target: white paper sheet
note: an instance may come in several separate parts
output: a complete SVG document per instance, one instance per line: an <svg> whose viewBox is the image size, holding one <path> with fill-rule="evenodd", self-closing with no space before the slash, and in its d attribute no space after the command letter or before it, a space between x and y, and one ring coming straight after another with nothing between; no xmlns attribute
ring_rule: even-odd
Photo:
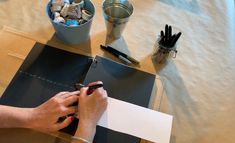
<svg viewBox="0 0 235 143"><path fill-rule="evenodd" d="M104 113L100 120L99 119L98 125L112 130L124 133L138 137L144 139L154 142L161 143L169 143L170 139L172 124L173 117L170 115L162 113L146 108L142 107L122 101L108 97L108 105L107 109Z"/></svg>

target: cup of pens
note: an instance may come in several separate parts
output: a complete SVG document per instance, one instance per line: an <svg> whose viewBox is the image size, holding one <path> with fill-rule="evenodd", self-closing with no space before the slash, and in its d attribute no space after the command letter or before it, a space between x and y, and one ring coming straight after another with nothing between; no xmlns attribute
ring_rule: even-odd
<svg viewBox="0 0 235 143"><path fill-rule="evenodd" d="M156 49L156 51L153 55L153 57L154 61L158 64L164 64L167 60L172 58L176 58L177 50L176 51L177 45L178 44L176 44L181 35L181 32L173 34L172 33L172 27L167 25L165 27L165 32L162 30L159 37L158 38L155 45Z"/></svg>

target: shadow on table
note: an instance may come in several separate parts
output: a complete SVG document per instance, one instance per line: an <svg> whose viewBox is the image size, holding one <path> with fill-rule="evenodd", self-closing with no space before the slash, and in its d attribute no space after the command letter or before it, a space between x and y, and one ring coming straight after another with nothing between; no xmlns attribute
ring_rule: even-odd
<svg viewBox="0 0 235 143"><path fill-rule="evenodd" d="M108 46L106 45L110 46L115 49L119 51L128 55L131 55L131 53L129 49L126 41L124 37L122 36L118 39L114 39L105 35L105 45ZM104 51L104 56L112 59L116 61L121 62L121 63L126 64L126 63L121 60L120 60L112 54L110 52ZM135 67L139 67L141 66L136 64L132 64L131 66Z"/></svg>
<svg viewBox="0 0 235 143"><path fill-rule="evenodd" d="M175 143L177 139L174 135L174 132L179 131L180 125L184 125L186 123L190 124L191 127L196 126L196 124L195 115L199 115L200 114L198 110L198 104L196 104L196 102L189 93L181 74L177 68L177 67L173 61L174 60L170 60L165 64L154 64L156 72L156 73L160 75L164 87L165 93L161 101L160 106L160 111L163 112L171 114L174 118L173 122L173 126L171 139L171 143Z"/></svg>
<svg viewBox="0 0 235 143"><path fill-rule="evenodd" d="M87 54L85 55L90 55L91 53L91 40L89 36L89 39L86 41L76 45L72 45L65 43L59 39L57 37L55 33L54 34L52 37L46 44L51 46L56 47L60 49L63 49L67 51L78 53Z"/></svg>

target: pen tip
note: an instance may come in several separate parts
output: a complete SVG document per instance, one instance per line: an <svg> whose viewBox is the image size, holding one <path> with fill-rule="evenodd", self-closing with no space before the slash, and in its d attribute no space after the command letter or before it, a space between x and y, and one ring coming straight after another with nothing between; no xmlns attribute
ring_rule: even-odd
<svg viewBox="0 0 235 143"><path fill-rule="evenodd" d="M102 45L99 46L104 49L104 48L108 48L106 46Z"/></svg>

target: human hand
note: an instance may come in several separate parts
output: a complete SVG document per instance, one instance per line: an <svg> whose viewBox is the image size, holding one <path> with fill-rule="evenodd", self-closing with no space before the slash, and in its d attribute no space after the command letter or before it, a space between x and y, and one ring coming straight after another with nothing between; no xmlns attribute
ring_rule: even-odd
<svg viewBox="0 0 235 143"><path fill-rule="evenodd" d="M107 100L108 98L106 90L105 91L102 87L95 90L94 91L91 95L87 96L88 87L83 87L85 88L81 88L79 98L78 110L79 122L78 128L75 135L76 136L83 138L87 140L92 141L96 130L96 127L97 123L105 110L106 110L107 106ZM97 82L94 82L89 84L88 86L94 85L97 84L102 84L101 80Z"/></svg>
<svg viewBox="0 0 235 143"><path fill-rule="evenodd" d="M32 114L30 114L31 128L45 132L51 132L59 130L66 127L67 126L71 123L74 118L73 116L67 118L69 114L73 114L77 112L77 106L70 106L74 103L78 101L78 97L77 95L81 92L77 91L74 91L76 92L61 92L57 94L53 97L41 105L37 107L32 109ZM60 122L57 120L61 117L67 117L66 119Z"/></svg>

